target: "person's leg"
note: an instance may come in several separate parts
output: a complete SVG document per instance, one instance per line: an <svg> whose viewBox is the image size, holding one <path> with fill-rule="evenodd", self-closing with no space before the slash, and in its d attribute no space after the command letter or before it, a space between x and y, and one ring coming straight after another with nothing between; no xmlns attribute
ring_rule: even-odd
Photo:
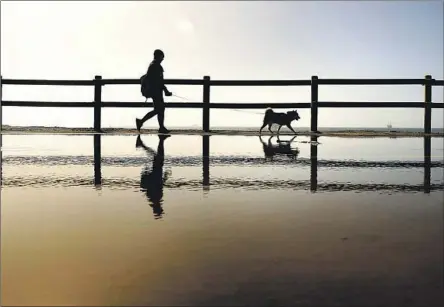
<svg viewBox="0 0 444 307"><path fill-rule="evenodd" d="M141 128L145 122L153 117L157 114L156 110L153 110L149 112L141 119L136 118L136 127L139 132ZM153 100L154 102L154 97Z"/></svg>
<svg viewBox="0 0 444 307"><path fill-rule="evenodd" d="M166 129L164 125L164 121L165 107L163 106L159 106L158 111L159 109L157 116L158 114L158 117L159 129L163 130L167 130Z"/></svg>
<svg viewBox="0 0 444 307"><path fill-rule="evenodd" d="M165 106L164 101L162 93L159 94L161 95L157 95L154 102L154 106L157 113L157 115L159 126L159 132L167 133L170 131L164 126L164 122Z"/></svg>
<svg viewBox="0 0 444 307"><path fill-rule="evenodd" d="M156 115L158 113L154 110L153 110L149 112L141 119L142 124Z"/></svg>

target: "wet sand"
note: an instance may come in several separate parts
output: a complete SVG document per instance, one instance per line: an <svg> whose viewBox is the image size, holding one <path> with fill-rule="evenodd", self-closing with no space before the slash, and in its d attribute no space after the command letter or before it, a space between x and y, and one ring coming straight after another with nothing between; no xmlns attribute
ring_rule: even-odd
<svg viewBox="0 0 444 307"><path fill-rule="evenodd" d="M435 132L428 134L421 132L414 132L399 130L388 131L366 130L351 130L323 131L320 127L320 131L316 132L297 130L297 135L306 136L325 136L348 137L422 137L426 136L437 137L444 137L444 132ZM41 134L93 134L98 133L92 128L78 128L56 127L31 126L29 127L14 127L6 125L2 127L2 134L30 134L34 133ZM250 136L259 135L259 131L243 130L217 129L207 133L196 129L171 129L171 134L190 135L229 135ZM107 134L130 135L139 133L136 129L124 128L102 128L100 133ZM157 134L157 129L153 128L141 129L141 134ZM295 135L291 132L282 130L279 135ZM261 134L265 136L273 134L265 130Z"/></svg>
<svg viewBox="0 0 444 307"><path fill-rule="evenodd" d="M443 306L443 167L441 138L431 144L432 159L429 191L425 191L422 139L345 138L325 137L319 146L317 168L311 167L310 151L313 146L305 142L309 137L298 137L292 146L300 150L294 159L279 154L271 161L265 160L263 144L257 136L231 136L217 135L211 138L209 163L202 158L202 137L197 135L176 135L166 141L164 172L170 174L158 192L141 188L146 171L152 168L153 158L136 146L136 135L103 134L105 135L33 134L3 134L2 167L1 240L2 244L1 305L54 306L367 306ZM157 135L144 134L141 140L155 151L159 142ZM100 164L95 165L93 140L101 138ZM161 218L153 201L153 195L160 197ZM209 187L203 187L206 166ZM317 191L311 191L312 178L316 179ZM100 185L95 183L96 171L101 177Z"/></svg>

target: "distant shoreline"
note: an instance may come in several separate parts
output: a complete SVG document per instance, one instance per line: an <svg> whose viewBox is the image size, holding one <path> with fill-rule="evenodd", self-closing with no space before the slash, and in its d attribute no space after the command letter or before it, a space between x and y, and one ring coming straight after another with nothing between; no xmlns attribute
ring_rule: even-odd
<svg viewBox="0 0 444 307"><path fill-rule="evenodd" d="M380 128L369 128L365 129L353 128L339 128L336 130L323 130L320 128L320 133L313 133L307 130L297 129L297 135L312 136L330 136L353 137L422 137L426 136L439 137L444 137L444 131L436 132L428 134L418 131L407 131L413 129L393 129L390 131L385 131ZM23 127L3 125L1 131L2 134L95 134L98 133L91 128L48 127L38 126ZM241 135L250 136L259 135L258 131L251 128L239 128L235 129L225 128L220 128L212 130L208 134L199 129L193 128L183 128L181 129L171 129L171 134L192 135ZM102 134L138 134L137 130L133 128L102 128ZM141 134L157 134L157 129L155 128L141 129ZM281 131L279 135L294 135L289 131ZM262 135L267 136L272 134L268 131L264 130Z"/></svg>

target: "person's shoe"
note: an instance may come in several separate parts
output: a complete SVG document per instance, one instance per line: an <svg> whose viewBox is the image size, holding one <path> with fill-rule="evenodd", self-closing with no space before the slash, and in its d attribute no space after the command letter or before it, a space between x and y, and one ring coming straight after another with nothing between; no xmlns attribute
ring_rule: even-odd
<svg viewBox="0 0 444 307"><path fill-rule="evenodd" d="M170 131L164 127L161 128L157 131L160 133L166 134L170 133Z"/></svg>
<svg viewBox="0 0 444 307"><path fill-rule="evenodd" d="M170 137L171 137L171 135L163 134L162 135L158 135L159 140L163 141Z"/></svg>
<svg viewBox="0 0 444 307"><path fill-rule="evenodd" d="M136 118L136 127L139 132L140 132L141 127L142 125L142 121L141 120Z"/></svg>

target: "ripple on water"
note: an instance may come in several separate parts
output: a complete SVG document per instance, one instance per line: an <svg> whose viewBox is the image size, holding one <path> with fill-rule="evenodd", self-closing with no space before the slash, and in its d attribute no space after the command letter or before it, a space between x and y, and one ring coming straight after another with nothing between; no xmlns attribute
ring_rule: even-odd
<svg viewBox="0 0 444 307"><path fill-rule="evenodd" d="M248 178L211 178L209 185L212 190L236 189L249 190L311 190L314 184L309 180L263 180ZM92 187L95 185L93 177L49 175L47 176L28 175L26 176L9 176L2 179L2 187L34 187L38 188L51 187L80 187L78 186ZM347 182L346 183L319 181L316 185L316 192L333 192L350 191L358 193L362 192L395 193L399 192L408 193L424 192L424 184L387 184L369 183L363 184ZM122 189L140 191L140 178L109 177L107 178L102 178L100 186L112 189ZM164 183L164 189L176 189L192 191L197 190L201 190L204 185L203 181L199 179L171 178ZM444 183L430 184L430 191L444 191Z"/></svg>
<svg viewBox="0 0 444 307"><path fill-rule="evenodd" d="M237 156L213 156L208 158L211 165L237 165L248 166L271 165L296 165L309 166L312 161L308 158L301 158L293 159L286 157L277 157L272 160L259 157ZM20 165L44 165L48 166L61 165L87 165L94 164L94 156L7 156L3 158L3 164ZM387 168L395 168L399 167L406 168L413 168L424 167L424 161L404 161L400 160L384 161L369 161L347 160L323 160L317 160L317 167L354 167ZM101 157L101 165L118 166L126 167L131 166L140 166L147 163L151 163L152 159L144 157ZM203 156L165 156L165 164L180 166L195 166L202 165ZM432 161L430 167L444 167L444 161Z"/></svg>

